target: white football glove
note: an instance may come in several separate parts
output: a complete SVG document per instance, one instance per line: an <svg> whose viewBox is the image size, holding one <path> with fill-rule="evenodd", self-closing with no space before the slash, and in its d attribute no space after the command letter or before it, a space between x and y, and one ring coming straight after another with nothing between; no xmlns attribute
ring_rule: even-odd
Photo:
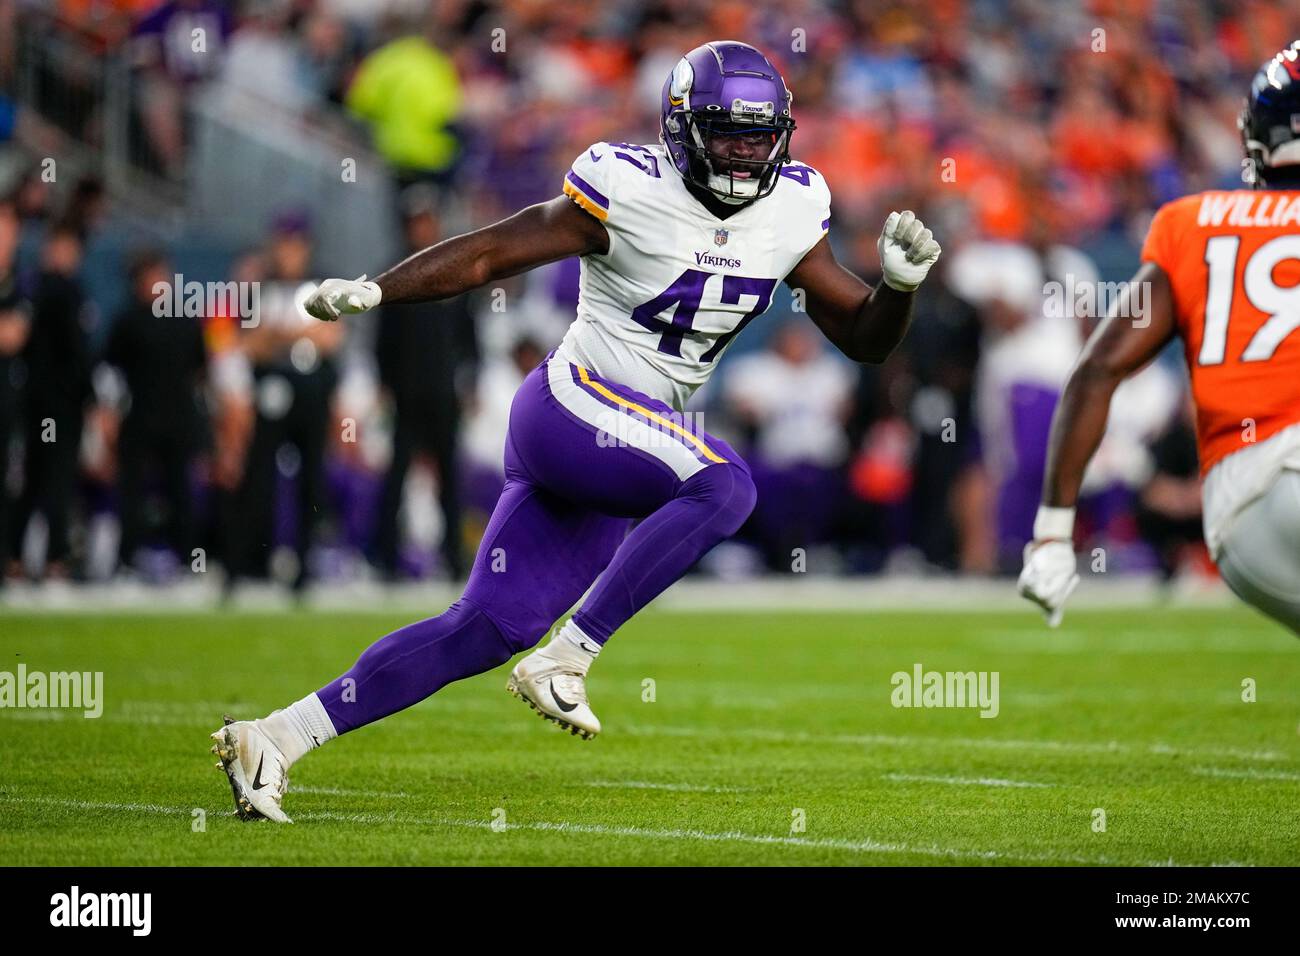
<svg viewBox="0 0 1300 956"><path fill-rule="evenodd" d="M1048 626L1055 628L1060 624L1064 611L1064 604L1079 582L1076 557L1072 542L1065 540L1031 541L1024 549L1024 567L1017 583L1018 594L1042 607Z"/></svg>
<svg viewBox="0 0 1300 956"><path fill-rule="evenodd" d="M367 276L363 275L356 280L349 280L334 278L324 280L304 301L304 307L308 314L323 321L334 321L342 314L358 314L380 305L382 294L377 284L366 280Z"/></svg>
<svg viewBox="0 0 1300 956"><path fill-rule="evenodd" d="M940 255L941 248L930 230L909 210L901 213L893 211L887 219L877 244L884 282L893 289L906 292L914 291L921 283Z"/></svg>

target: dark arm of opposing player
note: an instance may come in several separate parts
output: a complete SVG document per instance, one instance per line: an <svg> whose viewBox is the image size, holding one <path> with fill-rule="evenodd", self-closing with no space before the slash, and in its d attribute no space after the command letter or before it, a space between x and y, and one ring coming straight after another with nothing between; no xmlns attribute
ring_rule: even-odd
<svg viewBox="0 0 1300 956"><path fill-rule="evenodd" d="M1123 289L1111 313L1090 336L1068 380L1054 414L1049 441L1042 504L1056 508L1074 508L1084 472L1105 433L1111 399L1118 385L1156 356L1177 333L1168 275L1155 263L1145 263Z"/></svg>
<svg viewBox="0 0 1300 956"><path fill-rule="evenodd" d="M375 278L384 303L424 301L449 298L482 286L567 257L608 252L608 236L602 223L564 196L525 208L511 217L484 228L445 240L412 255Z"/></svg>
<svg viewBox="0 0 1300 956"><path fill-rule="evenodd" d="M845 355L855 362L877 364L883 362L903 339L911 322L914 293L895 290L882 281L874 288L839 263L831 249L828 239L824 237L800 262L785 280L792 289L802 290L809 316L826 337Z"/></svg>

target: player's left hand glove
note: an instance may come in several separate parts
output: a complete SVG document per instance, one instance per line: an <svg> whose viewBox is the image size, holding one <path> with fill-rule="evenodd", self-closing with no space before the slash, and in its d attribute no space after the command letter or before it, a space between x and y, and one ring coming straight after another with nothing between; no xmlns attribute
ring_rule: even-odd
<svg viewBox="0 0 1300 956"><path fill-rule="evenodd" d="M382 294L378 284L366 280L363 274L358 280L349 280L334 278L324 280L305 300L304 307L308 314L323 321L334 321L342 314L356 314L375 307L381 302Z"/></svg>
<svg viewBox="0 0 1300 956"><path fill-rule="evenodd" d="M896 290L910 293L918 287L939 257L941 248L930 230L909 210L901 213L893 211L887 219L877 244L885 284Z"/></svg>
<svg viewBox="0 0 1300 956"><path fill-rule="evenodd" d="M1040 606L1050 627L1057 628L1063 616L1064 604L1080 581L1072 542L1051 540L1030 543L1025 546L1024 566L1017 585L1019 594Z"/></svg>

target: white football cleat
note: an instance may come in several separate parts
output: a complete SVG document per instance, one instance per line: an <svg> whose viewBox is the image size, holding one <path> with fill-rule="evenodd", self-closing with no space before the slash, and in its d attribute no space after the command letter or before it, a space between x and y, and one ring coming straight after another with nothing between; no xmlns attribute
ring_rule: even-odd
<svg viewBox="0 0 1300 956"><path fill-rule="evenodd" d="M525 702L541 716L587 741L596 736L601 730L600 722L590 708L585 687L585 676L576 665L548 654L549 645L522 658L512 670L506 689L516 697Z"/></svg>
<svg viewBox="0 0 1300 956"><path fill-rule="evenodd" d="M220 759L217 768L225 772L230 782L238 816L245 821L264 818L281 823L292 823L281 807L281 801L288 787L287 761L280 750L258 726L258 721L236 721L226 715L223 728L210 735L215 742L211 749Z"/></svg>

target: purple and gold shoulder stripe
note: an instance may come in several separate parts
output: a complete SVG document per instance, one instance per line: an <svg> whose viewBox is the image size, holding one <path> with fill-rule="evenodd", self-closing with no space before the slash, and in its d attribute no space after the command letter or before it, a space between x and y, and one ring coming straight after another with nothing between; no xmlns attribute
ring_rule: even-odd
<svg viewBox="0 0 1300 956"><path fill-rule="evenodd" d="M576 202L579 206L602 222L608 218L609 200L589 183L571 169L566 175L563 188L564 194Z"/></svg>

